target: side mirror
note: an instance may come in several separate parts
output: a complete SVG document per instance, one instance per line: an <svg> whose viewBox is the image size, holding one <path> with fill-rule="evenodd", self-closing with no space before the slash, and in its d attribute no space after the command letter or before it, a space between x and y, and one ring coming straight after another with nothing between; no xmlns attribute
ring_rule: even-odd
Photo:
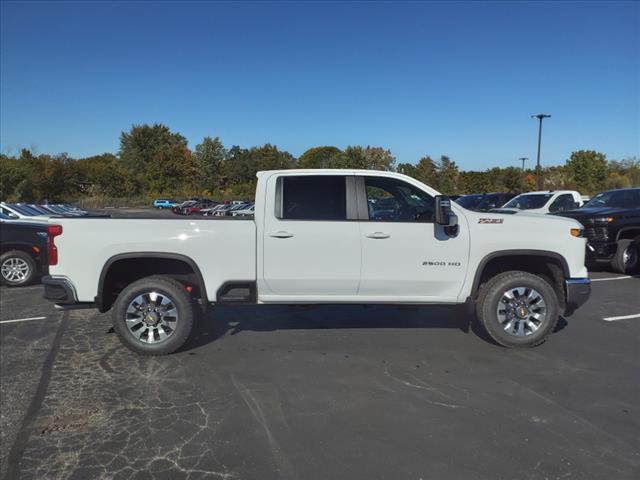
<svg viewBox="0 0 640 480"><path fill-rule="evenodd" d="M447 196L439 195L435 197L435 223L442 225L446 227L456 227L458 224L458 219L451 209L451 201Z"/></svg>

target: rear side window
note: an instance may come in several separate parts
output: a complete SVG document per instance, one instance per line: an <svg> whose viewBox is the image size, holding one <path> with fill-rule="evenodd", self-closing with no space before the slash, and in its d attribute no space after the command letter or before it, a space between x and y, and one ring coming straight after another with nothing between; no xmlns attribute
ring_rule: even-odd
<svg viewBox="0 0 640 480"><path fill-rule="evenodd" d="M281 218L287 220L346 220L346 182L344 176L324 176L283 176L282 181L282 209Z"/></svg>

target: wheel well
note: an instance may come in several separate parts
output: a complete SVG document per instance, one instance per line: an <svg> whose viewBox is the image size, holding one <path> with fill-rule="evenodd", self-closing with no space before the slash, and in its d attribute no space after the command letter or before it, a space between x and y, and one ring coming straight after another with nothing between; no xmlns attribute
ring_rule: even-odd
<svg viewBox="0 0 640 480"><path fill-rule="evenodd" d="M121 258L113 258L104 266L100 279L96 301L96 305L101 312L106 312L111 308L120 292L128 285L140 279L153 275L165 275L178 281L186 286L192 286L191 294L195 299L199 299L202 306L206 308L207 301L205 287L199 270L189 258L181 258L158 256L125 256Z"/></svg>
<svg viewBox="0 0 640 480"><path fill-rule="evenodd" d="M10 251L16 250L24 252L28 254L35 259L35 252L33 251L31 246L22 244L3 244L0 248L0 255L6 253Z"/></svg>
<svg viewBox="0 0 640 480"><path fill-rule="evenodd" d="M630 228L620 231L620 232L618 236L618 240L625 239L635 239L636 241L640 241L640 228Z"/></svg>
<svg viewBox="0 0 640 480"><path fill-rule="evenodd" d="M566 267L560 259L555 257L542 254L525 255L517 254L510 255L498 256L491 258L482 265L476 274L472 294L474 299L478 297L479 292L484 284L492 278L501 273L509 271L521 271L531 273L541 277L547 281L555 290L562 308L565 306L564 284L564 280L568 274L566 271Z"/></svg>

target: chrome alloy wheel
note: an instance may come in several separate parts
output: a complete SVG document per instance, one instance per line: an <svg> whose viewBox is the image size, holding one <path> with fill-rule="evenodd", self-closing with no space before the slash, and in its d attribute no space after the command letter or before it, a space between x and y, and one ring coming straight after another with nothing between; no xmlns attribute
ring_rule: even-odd
<svg viewBox="0 0 640 480"><path fill-rule="evenodd" d="M149 344L155 344L163 341L170 337L174 332L178 321L178 313L176 305L170 297L164 294L153 291L139 295L132 300L126 310L126 324L129 331L134 337L141 342Z"/></svg>
<svg viewBox="0 0 640 480"><path fill-rule="evenodd" d="M499 322L503 327L506 332L514 336L523 337L530 335L536 332L546 319L547 312L545 301L539 292L531 288L525 287L515 287L504 292L497 306L497 317Z"/></svg>
<svg viewBox="0 0 640 480"><path fill-rule="evenodd" d="M639 257L638 248L635 244L630 244L623 253L623 262L625 266L631 269L635 268L638 262Z"/></svg>
<svg viewBox="0 0 640 480"><path fill-rule="evenodd" d="M1 273L4 279L9 282L14 283L22 282L28 277L30 268L27 262L21 258L16 257L12 257L5 260L2 264L0 268Z"/></svg>

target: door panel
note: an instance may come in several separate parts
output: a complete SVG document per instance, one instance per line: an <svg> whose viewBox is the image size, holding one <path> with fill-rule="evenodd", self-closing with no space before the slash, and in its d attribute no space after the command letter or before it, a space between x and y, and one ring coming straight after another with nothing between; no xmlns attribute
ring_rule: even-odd
<svg viewBox="0 0 640 480"><path fill-rule="evenodd" d="M279 182L275 196L280 202L273 211L265 213L263 267L264 281L272 295L287 296L343 296L356 295L360 276L361 257L360 234L358 223L350 212L351 207L347 205L347 197L353 194L352 176L348 179L343 175L304 175L288 176L284 175Z"/></svg>
<svg viewBox="0 0 640 480"><path fill-rule="evenodd" d="M459 215L460 223L457 236L451 237L445 234L442 226L433 223L433 197L414 186L397 179L381 177L364 177L370 221L360 221L360 230L362 245L362 271L358 295L365 297L374 295L402 301L402 297L419 297L425 300L455 301L461 289L467 272L469 244L468 229L463 216Z"/></svg>

